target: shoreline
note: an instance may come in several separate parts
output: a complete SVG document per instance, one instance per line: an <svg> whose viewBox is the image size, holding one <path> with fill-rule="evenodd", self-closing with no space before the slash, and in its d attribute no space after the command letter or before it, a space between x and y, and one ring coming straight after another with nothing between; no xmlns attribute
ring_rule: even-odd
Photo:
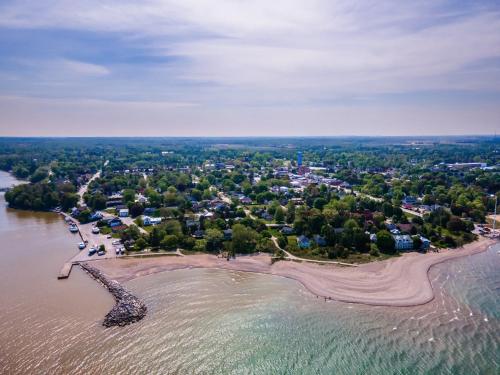
<svg viewBox="0 0 500 375"><path fill-rule="evenodd" d="M295 280L301 284L312 294L322 298L348 303L353 303L377 306L408 307L423 305L433 300L435 295L428 273L433 266L450 260L481 253L497 242L492 240L482 238L459 249L447 249L437 253L406 253L400 257L361 265L355 268L346 268L328 264L322 265L291 261L281 261L271 264L271 256L262 254L241 256L229 261L209 254L191 255L183 257L155 257L151 259L110 259L93 262L94 266L100 270L110 278L122 282L161 272L198 268L228 270L273 275Z"/></svg>

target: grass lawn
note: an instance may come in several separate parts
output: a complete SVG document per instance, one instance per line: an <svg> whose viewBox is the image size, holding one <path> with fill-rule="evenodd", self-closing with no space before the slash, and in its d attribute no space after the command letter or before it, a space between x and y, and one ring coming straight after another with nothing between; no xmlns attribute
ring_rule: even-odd
<svg viewBox="0 0 500 375"><path fill-rule="evenodd" d="M110 233L111 233L111 228L104 226L106 227L100 227L99 230L100 228L100 233L104 235L106 235Z"/></svg>

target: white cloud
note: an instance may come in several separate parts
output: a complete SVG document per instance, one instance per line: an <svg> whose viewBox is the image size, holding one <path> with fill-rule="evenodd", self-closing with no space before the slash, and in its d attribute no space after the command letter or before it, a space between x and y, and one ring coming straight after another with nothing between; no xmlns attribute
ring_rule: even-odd
<svg viewBox="0 0 500 375"><path fill-rule="evenodd" d="M274 90L302 89L304 97L327 93L338 95L367 92L405 92L415 90L456 89L456 85L448 80L443 80L443 75L454 75L478 60L500 58L500 9L473 9L459 17L457 4L452 8L444 1L426 1L416 4L391 0L373 1L325 1L317 0L235 1L223 0L215 2L206 0L161 1L152 0L142 2L122 1L45 1L17 1L8 3L0 8L0 25L31 28L64 28L103 31L118 31L149 38L148 42L153 50L160 50L165 54L187 58L187 62L175 70L180 78L229 85ZM79 62L67 62L66 67L78 73L93 75L105 75L109 73L106 68ZM472 82L470 86L460 85L462 89L493 89L491 80L483 75L469 77Z"/></svg>
<svg viewBox="0 0 500 375"><path fill-rule="evenodd" d="M50 29L73 30L122 36L122 42L141 46L154 56L177 57L166 64L115 66L112 62L101 64L62 58L39 62L44 90L54 86L52 95L57 97L58 87L66 86L92 98L115 97L114 93L127 93L129 99L142 103L161 98L176 98L179 102L198 103L197 111L206 106L205 115L224 121L242 121L243 108L253 111L255 106L275 107L276 111L301 105L306 109L327 102L343 102L366 96L371 98L388 94L420 95L432 91L441 92L500 93L500 5L450 0L426 0L414 2L395 0L253 0L218 0L146 0L142 1L120 0L97 1L37 0L4 1L0 8L0 28ZM228 105L238 106L238 116L218 115L210 110ZM441 116L436 111L435 116L451 120L451 115ZM344 114L349 118L355 115L346 110ZM419 111L406 109L410 116ZM288 116L275 116L283 121Z"/></svg>
<svg viewBox="0 0 500 375"><path fill-rule="evenodd" d="M101 65L93 64L79 61L64 59L54 62L55 68L60 68L74 74L86 76L104 76L110 74L110 70L105 67Z"/></svg>

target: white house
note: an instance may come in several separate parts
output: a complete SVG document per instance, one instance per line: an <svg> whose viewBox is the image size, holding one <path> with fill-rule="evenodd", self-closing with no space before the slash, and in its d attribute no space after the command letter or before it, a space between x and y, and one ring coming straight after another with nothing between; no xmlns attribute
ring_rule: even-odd
<svg viewBox="0 0 500 375"><path fill-rule="evenodd" d="M142 221L143 219L143 225L148 226L153 225L157 225L161 223L162 221L162 219L158 217L155 217L143 216Z"/></svg>
<svg viewBox="0 0 500 375"><path fill-rule="evenodd" d="M413 239L408 235L393 235L393 237L395 241L395 249L398 250L412 250L413 248Z"/></svg>

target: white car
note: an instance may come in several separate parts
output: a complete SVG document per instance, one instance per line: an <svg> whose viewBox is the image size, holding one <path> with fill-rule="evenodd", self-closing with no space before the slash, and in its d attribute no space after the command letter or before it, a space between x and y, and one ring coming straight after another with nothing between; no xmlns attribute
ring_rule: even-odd
<svg viewBox="0 0 500 375"><path fill-rule="evenodd" d="M120 245L121 243L121 241L120 240L116 240L112 242L112 245Z"/></svg>
<svg viewBox="0 0 500 375"><path fill-rule="evenodd" d="M100 232L100 231L98 227L93 227L92 229L92 233L95 234L99 234Z"/></svg>
<svg viewBox="0 0 500 375"><path fill-rule="evenodd" d="M79 249L81 250L85 248L86 246L87 245L83 242L80 242L78 245Z"/></svg>

